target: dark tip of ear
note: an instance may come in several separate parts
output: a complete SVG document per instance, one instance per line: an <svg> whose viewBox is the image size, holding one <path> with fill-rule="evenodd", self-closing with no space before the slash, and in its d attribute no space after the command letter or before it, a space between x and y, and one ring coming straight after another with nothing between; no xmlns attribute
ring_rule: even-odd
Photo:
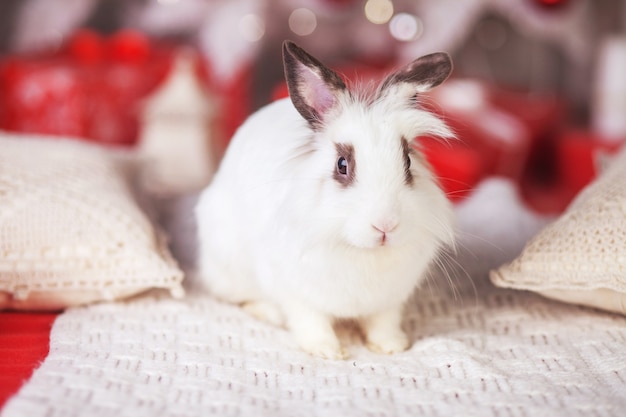
<svg viewBox="0 0 626 417"><path fill-rule="evenodd" d="M439 52L424 56L415 61L414 62L416 67L419 67L419 71L414 75L418 78L422 76L421 81L426 84L430 84L430 88L435 87L447 79L453 68L452 61L449 55L443 52Z"/></svg>
<svg viewBox="0 0 626 417"><path fill-rule="evenodd" d="M283 61L286 59L287 55L292 55L290 49L292 49L295 45L292 41L286 40L283 42L282 49Z"/></svg>
<svg viewBox="0 0 626 417"><path fill-rule="evenodd" d="M295 107L314 129L319 127L326 113L336 102L336 94L347 88L341 77L293 42L286 40L283 44L283 57L285 76L290 97Z"/></svg>
<svg viewBox="0 0 626 417"><path fill-rule="evenodd" d="M380 89L382 91L391 85L403 82L421 85L429 89L437 86L446 80L452 71L452 62L450 57L447 53L439 52L420 57L403 68L392 74L385 80Z"/></svg>
<svg viewBox="0 0 626 417"><path fill-rule="evenodd" d="M293 42L286 39L283 43L283 60L291 62L299 61L300 62L308 67L316 66L322 64L309 54L302 48Z"/></svg>
<svg viewBox="0 0 626 417"><path fill-rule="evenodd" d="M294 53L294 49L302 49L292 41L288 40L285 40L283 43L283 48L282 46L283 53L289 53L293 55Z"/></svg>
<svg viewBox="0 0 626 417"><path fill-rule="evenodd" d="M287 81L293 78L291 74L295 72L295 67L296 59L292 51L295 48L299 48L293 42L289 41L284 41L282 49L283 59L285 74Z"/></svg>
<svg viewBox="0 0 626 417"><path fill-rule="evenodd" d="M332 87L338 89L345 89L346 87L342 79L333 71L328 68L321 62L295 43L289 40L285 40L283 43L283 59L286 65L298 62L307 67L318 71L323 79Z"/></svg>

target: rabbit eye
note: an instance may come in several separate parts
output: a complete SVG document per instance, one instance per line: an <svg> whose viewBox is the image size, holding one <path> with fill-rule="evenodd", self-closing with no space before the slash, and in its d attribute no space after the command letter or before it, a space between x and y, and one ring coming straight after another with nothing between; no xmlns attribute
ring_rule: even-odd
<svg viewBox="0 0 626 417"><path fill-rule="evenodd" d="M354 149L352 145L343 143L345 144L336 144L337 157L333 175L334 180L338 182L341 186L346 187L354 183L356 172L356 163L354 155Z"/></svg>
<svg viewBox="0 0 626 417"><path fill-rule="evenodd" d="M405 167L407 170L410 169L411 165L411 160L410 155L407 154L406 157L405 163Z"/></svg>
<svg viewBox="0 0 626 417"><path fill-rule="evenodd" d="M348 173L348 162L345 157L341 156L340 156L337 161L337 172L342 175L347 175Z"/></svg>

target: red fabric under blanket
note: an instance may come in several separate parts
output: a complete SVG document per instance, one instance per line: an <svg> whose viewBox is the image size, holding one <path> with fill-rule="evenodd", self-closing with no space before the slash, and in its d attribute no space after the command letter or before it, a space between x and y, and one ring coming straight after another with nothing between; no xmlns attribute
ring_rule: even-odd
<svg viewBox="0 0 626 417"><path fill-rule="evenodd" d="M48 354L50 329L58 314L44 313L30 313L2 312L0 316L0 410L4 406L7 400L18 391L22 384L28 380L34 370Z"/></svg>

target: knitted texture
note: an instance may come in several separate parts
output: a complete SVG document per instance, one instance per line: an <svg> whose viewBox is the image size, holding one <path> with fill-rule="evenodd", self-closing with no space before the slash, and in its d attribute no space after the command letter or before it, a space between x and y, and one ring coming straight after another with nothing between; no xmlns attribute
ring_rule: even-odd
<svg viewBox="0 0 626 417"><path fill-rule="evenodd" d="M165 288L180 295L183 275L168 251L163 238L137 204L129 184L129 162L116 157L109 151L74 140L30 138L0 135L0 308L22 308L35 309L58 308L101 300L110 300L138 293L152 287Z"/></svg>
<svg viewBox="0 0 626 417"><path fill-rule="evenodd" d="M298 348L287 331L258 321L236 306L221 303L192 287L183 301L151 295L119 303L107 303L71 309L57 318L52 331L50 354L25 387L2 410L1 417L33 417L116 416L120 417L253 416L289 417L308 416L416 416L601 417L622 416L626 407L626 318L550 301L531 293L494 288L488 281L488 271L504 258L512 259L526 243L517 237L537 229L544 221L532 221L526 212L511 205L511 188L499 199L500 185L473 196L483 198L483 205L461 207L459 253L452 258L446 275L436 271L408 302L404 325L413 344L407 352L389 356L372 353L364 346L361 335L348 325L340 325L339 334L351 357L344 361L330 361L309 356ZM507 222L493 221L506 216Z"/></svg>
<svg viewBox="0 0 626 417"><path fill-rule="evenodd" d="M298 349L287 331L256 321L236 306L221 304L209 297L192 296L181 302L169 299L145 298L122 304L102 304L71 310L59 317L53 327L49 356L30 381L6 406L1 417L50 417L269 416L273 417L320 416L470 416L553 417L622 416L626 405L626 364L622 358L626 347L626 328L623 318L548 302L529 293L497 290L480 283L475 294L469 285L459 289L456 300L442 280L440 290L423 291L410 301L405 327L414 343L409 352L388 356L368 352L357 334L347 327L340 334L352 357L345 361L329 361L312 357Z"/></svg>
<svg viewBox="0 0 626 417"><path fill-rule="evenodd" d="M592 306L626 314L626 148L614 158L614 162L600 178L583 190L559 219L548 226L529 242L519 257L512 262L491 273L492 282L499 286L536 291L553 298Z"/></svg>

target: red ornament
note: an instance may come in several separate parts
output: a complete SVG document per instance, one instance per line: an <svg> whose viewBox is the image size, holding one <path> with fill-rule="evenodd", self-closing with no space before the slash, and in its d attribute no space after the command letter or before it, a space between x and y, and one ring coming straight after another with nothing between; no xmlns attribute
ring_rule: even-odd
<svg viewBox="0 0 626 417"><path fill-rule="evenodd" d="M67 49L70 55L79 62L85 64L93 64L101 62L104 58L104 41L101 35L94 31L86 29L81 29L74 34L68 43Z"/></svg>
<svg viewBox="0 0 626 417"><path fill-rule="evenodd" d="M570 0L533 0L534 2L540 6L547 8L555 8L562 7L568 4Z"/></svg>
<svg viewBox="0 0 626 417"><path fill-rule="evenodd" d="M133 64L142 64L146 62L150 56L151 51L149 39L140 32L126 29L128 30L122 30L116 33L110 38L109 43L111 58L115 61Z"/></svg>

